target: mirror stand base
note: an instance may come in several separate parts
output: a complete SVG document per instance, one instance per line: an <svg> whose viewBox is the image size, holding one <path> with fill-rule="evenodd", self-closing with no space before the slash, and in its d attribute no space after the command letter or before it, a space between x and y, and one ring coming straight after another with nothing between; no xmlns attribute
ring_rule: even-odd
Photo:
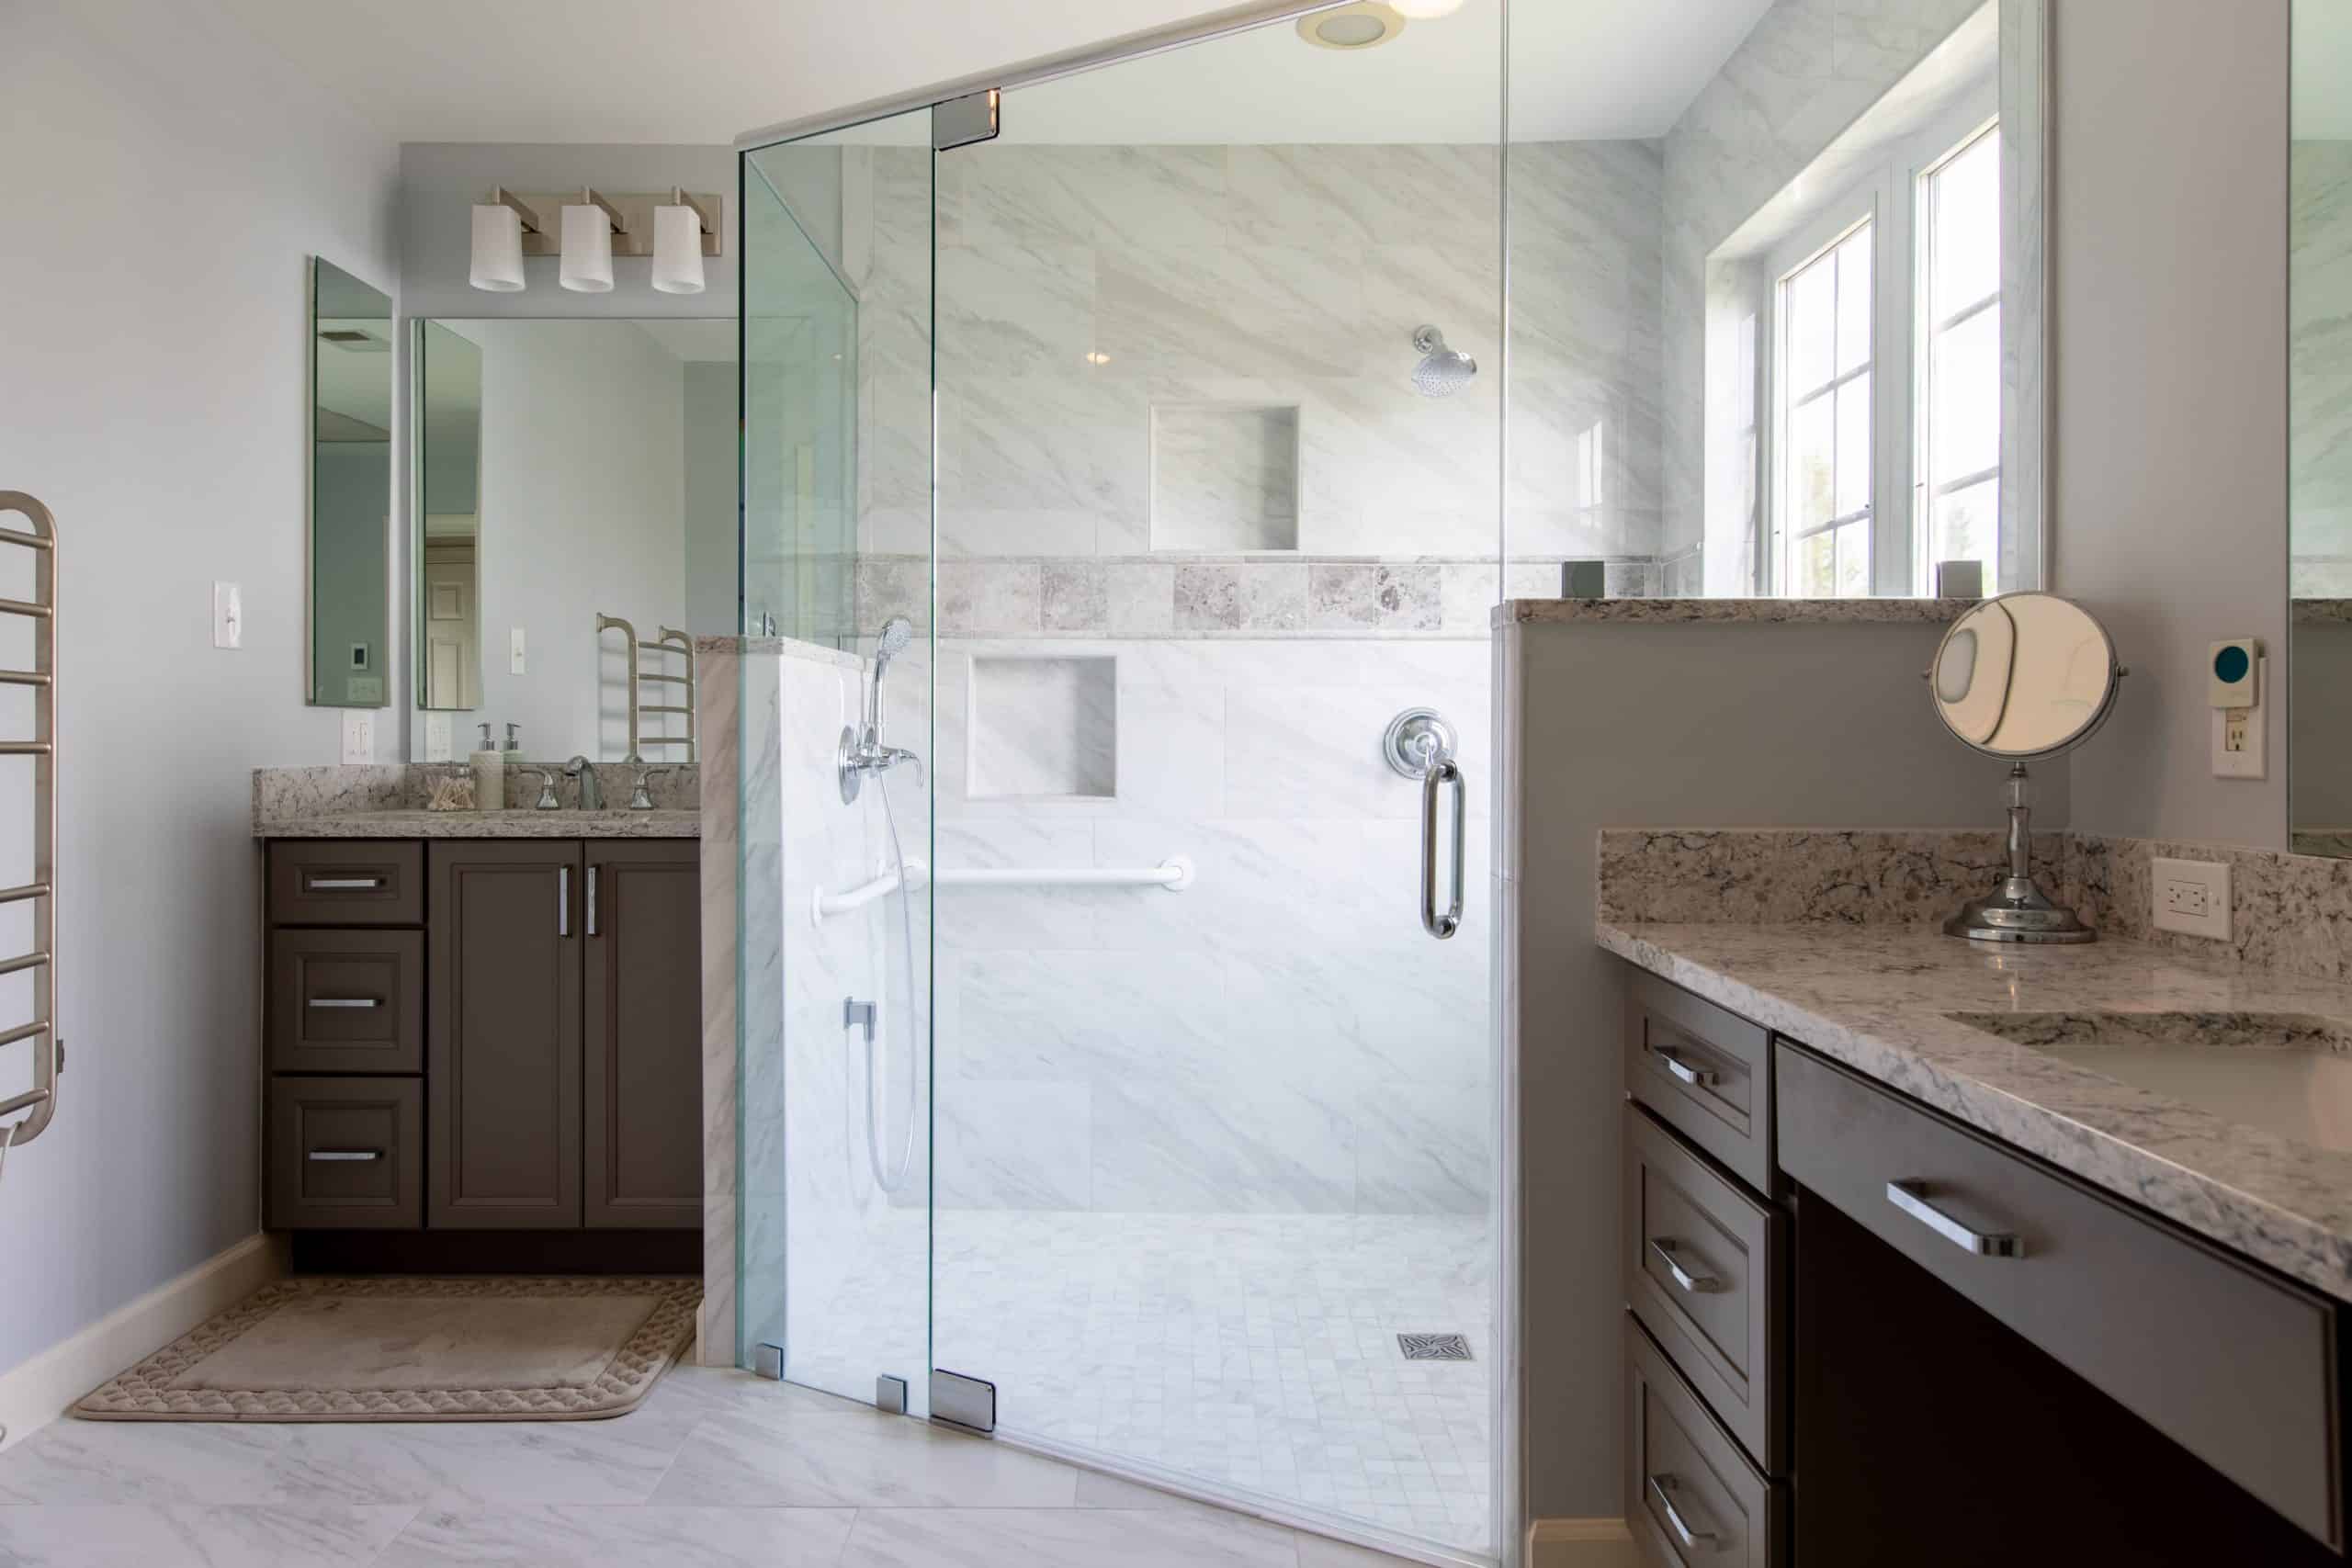
<svg viewBox="0 0 2352 1568"><path fill-rule="evenodd" d="M2097 931L2082 923L2075 912L2054 904L2029 877L2009 876L1996 895L1970 901L1942 926L1947 934L1986 942L2077 944L2097 941Z"/></svg>

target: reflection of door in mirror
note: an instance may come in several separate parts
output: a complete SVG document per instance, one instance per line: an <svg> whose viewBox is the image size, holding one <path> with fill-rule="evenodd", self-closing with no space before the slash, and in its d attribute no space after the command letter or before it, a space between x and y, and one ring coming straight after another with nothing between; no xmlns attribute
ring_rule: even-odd
<svg viewBox="0 0 2352 1568"><path fill-rule="evenodd" d="M471 710L481 704L480 599L482 358L481 347L439 321L423 322L417 339L422 426L418 469L421 569L418 598L419 703L423 708Z"/></svg>
<svg viewBox="0 0 2352 1568"><path fill-rule="evenodd" d="M394 394L390 299L322 259L313 259L312 294L308 698L315 705L377 707L390 702L385 647L389 626L389 521L391 500L391 411Z"/></svg>
<svg viewBox="0 0 2352 1568"><path fill-rule="evenodd" d="M2032 588L2039 580L2040 33L2039 6L1989 0L1911 61L1879 97L1751 210L1724 219L1704 260L1702 541L1705 592L1807 597L1902 596ZM1668 144L1668 186L1697 182L1678 173L1679 147L1703 165L1706 134L1679 127ZM1726 167L1724 182L1754 181L1753 172ZM1668 434L1680 421L1669 397Z"/></svg>

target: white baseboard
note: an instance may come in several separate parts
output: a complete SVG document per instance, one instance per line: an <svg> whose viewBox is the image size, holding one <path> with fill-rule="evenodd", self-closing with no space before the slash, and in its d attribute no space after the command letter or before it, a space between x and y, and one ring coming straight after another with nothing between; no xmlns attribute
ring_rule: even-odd
<svg viewBox="0 0 2352 1568"><path fill-rule="evenodd" d="M1535 1520L1530 1526L1525 1561L1530 1568L1640 1568L1640 1560L1633 1539L1623 1520L1616 1518L1555 1518Z"/></svg>
<svg viewBox="0 0 2352 1568"><path fill-rule="evenodd" d="M250 1236L113 1312L72 1337L0 1375L0 1450L14 1445L65 1411L75 1401L119 1371L288 1271L284 1238L265 1234Z"/></svg>

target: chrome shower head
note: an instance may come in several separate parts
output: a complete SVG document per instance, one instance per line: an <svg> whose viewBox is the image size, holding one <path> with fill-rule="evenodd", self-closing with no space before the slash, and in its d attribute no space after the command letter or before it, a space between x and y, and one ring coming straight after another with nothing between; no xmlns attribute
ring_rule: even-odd
<svg viewBox="0 0 2352 1568"><path fill-rule="evenodd" d="M877 636L867 689L864 723L867 735L878 739L882 716L881 688L885 673L889 664L910 645L913 636L912 623L904 616L895 616L886 622Z"/></svg>
<svg viewBox="0 0 2352 1568"><path fill-rule="evenodd" d="M1423 397L1446 398L1461 390L1475 376L1478 367L1471 356L1448 347L1441 332L1433 325L1423 325L1414 332L1411 344L1423 357L1411 374L1414 387Z"/></svg>

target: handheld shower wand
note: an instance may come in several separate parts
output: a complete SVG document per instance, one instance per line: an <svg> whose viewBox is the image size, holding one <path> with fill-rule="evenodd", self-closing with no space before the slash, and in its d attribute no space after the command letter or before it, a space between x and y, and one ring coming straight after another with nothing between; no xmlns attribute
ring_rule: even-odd
<svg viewBox="0 0 2352 1568"><path fill-rule="evenodd" d="M913 763L921 780L922 760L910 750L887 745L884 735L883 681L889 664L911 644L914 630L910 621L900 615L887 621L877 636L858 726L843 728L837 761L841 797L845 804L856 801L866 773L884 773L903 763Z"/></svg>

